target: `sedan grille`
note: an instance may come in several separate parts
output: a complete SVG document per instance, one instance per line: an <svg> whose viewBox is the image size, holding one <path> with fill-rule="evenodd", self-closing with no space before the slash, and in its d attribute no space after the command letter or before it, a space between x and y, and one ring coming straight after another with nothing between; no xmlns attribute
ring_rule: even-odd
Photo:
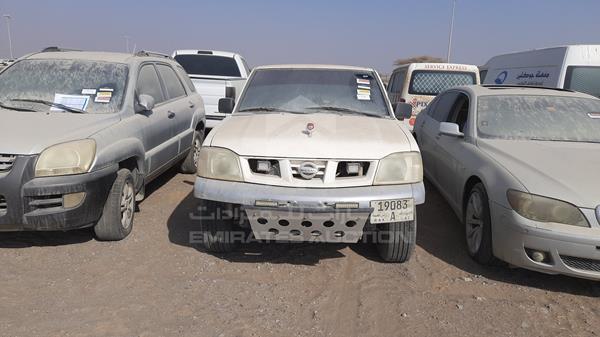
<svg viewBox="0 0 600 337"><path fill-rule="evenodd" d="M582 258L567 256L562 256L561 254L561 258L566 265L574 269L577 269L587 271L600 272L600 260L597 260Z"/></svg>
<svg viewBox="0 0 600 337"><path fill-rule="evenodd" d="M16 159L16 155L0 154L0 173L3 172L9 172L12 167Z"/></svg>
<svg viewBox="0 0 600 337"><path fill-rule="evenodd" d="M0 195L0 216L2 216L6 214L7 212L7 202L4 196Z"/></svg>

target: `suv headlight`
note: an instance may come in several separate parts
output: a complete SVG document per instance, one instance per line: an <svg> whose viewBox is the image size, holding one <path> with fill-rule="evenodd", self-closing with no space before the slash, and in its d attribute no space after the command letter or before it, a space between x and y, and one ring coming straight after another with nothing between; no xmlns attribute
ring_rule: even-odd
<svg viewBox="0 0 600 337"><path fill-rule="evenodd" d="M48 148L42 152L37 160L35 168L35 177L42 177L79 174L88 172L94 160L96 153L96 144L94 140L90 139L86 139L54 145Z"/></svg>
<svg viewBox="0 0 600 337"><path fill-rule="evenodd" d="M507 197L510 205L518 214L530 220L549 223L556 223L584 227L590 227L588 221L579 209L575 206L566 202L514 190L508 190Z"/></svg>
<svg viewBox="0 0 600 337"><path fill-rule="evenodd" d="M409 152L403 153L394 153L380 160L374 182L374 185L406 184L417 183L423 181L423 169L421 155L417 152Z"/></svg>
<svg viewBox="0 0 600 337"><path fill-rule="evenodd" d="M224 148L214 147L201 147L198 163L198 176L205 178L221 180L238 181L243 181L242 171L241 170L239 156L232 151Z"/></svg>

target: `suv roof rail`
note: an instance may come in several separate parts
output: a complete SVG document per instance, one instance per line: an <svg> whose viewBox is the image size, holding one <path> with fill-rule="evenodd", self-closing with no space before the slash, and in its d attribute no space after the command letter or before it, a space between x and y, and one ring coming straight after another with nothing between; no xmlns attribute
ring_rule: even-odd
<svg viewBox="0 0 600 337"><path fill-rule="evenodd" d="M511 84L504 85L488 84L484 84L486 85L482 85L482 87L494 89L495 88L501 89L502 88L525 88L540 89L544 89L560 91L565 92L575 92L574 90L552 87L539 86L527 85L509 85Z"/></svg>
<svg viewBox="0 0 600 337"><path fill-rule="evenodd" d="M59 52L76 51L81 51L83 50L71 49L63 48L56 46L49 46L51 47L47 47L40 51L43 52Z"/></svg>
<svg viewBox="0 0 600 337"><path fill-rule="evenodd" d="M156 57L171 58L171 56L169 55L157 52L147 51L142 50L135 53L135 56L149 57L150 56Z"/></svg>

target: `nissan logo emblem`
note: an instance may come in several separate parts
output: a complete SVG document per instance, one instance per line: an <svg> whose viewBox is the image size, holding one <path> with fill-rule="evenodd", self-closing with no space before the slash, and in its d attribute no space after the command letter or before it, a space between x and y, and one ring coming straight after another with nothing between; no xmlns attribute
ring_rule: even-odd
<svg viewBox="0 0 600 337"><path fill-rule="evenodd" d="M309 180L315 177L319 171L317 165L311 162L303 162L298 168L298 172L302 178Z"/></svg>

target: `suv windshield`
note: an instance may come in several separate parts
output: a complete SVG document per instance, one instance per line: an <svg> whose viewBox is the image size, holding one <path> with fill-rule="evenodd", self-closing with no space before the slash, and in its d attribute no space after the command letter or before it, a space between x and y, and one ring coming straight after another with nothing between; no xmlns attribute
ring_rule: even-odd
<svg viewBox="0 0 600 337"><path fill-rule="evenodd" d="M383 117L390 117L387 105L378 82L373 73L344 70L286 69L264 69L256 71L249 81L244 95L238 105L238 112L255 112L262 113L271 111L276 112L317 113L361 114Z"/></svg>
<svg viewBox="0 0 600 337"><path fill-rule="evenodd" d="M551 96L483 96L478 99L478 127L479 135L484 138L538 140L549 141L600 142L600 100L588 98L582 98Z"/></svg>
<svg viewBox="0 0 600 337"><path fill-rule="evenodd" d="M14 64L0 73L0 102L6 105L24 107L37 111L59 111L80 110L87 113L112 113L118 111L121 107L128 75L128 67L124 64L79 60L39 60L25 59ZM73 109L60 109L61 105Z"/></svg>
<svg viewBox="0 0 600 337"><path fill-rule="evenodd" d="M436 96L441 92L453 87L476 84L476 74L472 72L440 71L417 70L412 72L410 85L409 88L409 94L416 95L423 95Z"/></svg>
<svg viewBox="0 0 600 337"><path fill-rule="evenodd" d="M189 75L202 75L213 76L236 77L240 77L241 75L237 63L234 58L221 56L207 55L189 55L184 54L180 55L177 55L173 58L179 63L180 63Z"/></svg>

